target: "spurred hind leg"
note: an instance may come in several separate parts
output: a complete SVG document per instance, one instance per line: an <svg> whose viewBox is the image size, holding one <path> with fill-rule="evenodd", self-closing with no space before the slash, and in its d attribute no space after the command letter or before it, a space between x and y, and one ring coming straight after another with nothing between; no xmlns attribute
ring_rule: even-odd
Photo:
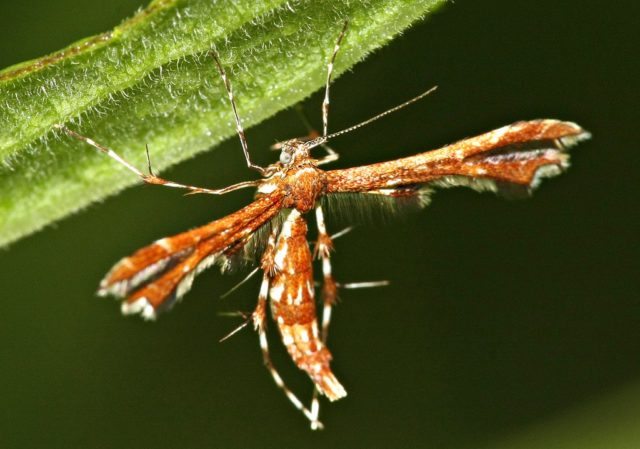
<svg viewBox="0 0 640 449"><path fill-rule="evenodd" d="M252 317L254 326L258 333L264 364L270 373L277 386L282 389L286 396L296 409L300 410L311 423L312 429L322 429L323 425L318 419L317 413L312 413L286 385L274 365L270 356L266 330L266 305L270 284L270 279L276 269L274 263L274 255L276 234L275 229L270 237L264 254L262 258L262 267L264 271L263 278L259 294L258 303Z"/></svg>

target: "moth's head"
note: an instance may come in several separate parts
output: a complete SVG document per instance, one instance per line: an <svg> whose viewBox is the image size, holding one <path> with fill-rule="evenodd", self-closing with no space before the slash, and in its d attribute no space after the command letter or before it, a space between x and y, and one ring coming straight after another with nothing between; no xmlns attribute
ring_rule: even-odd
<svg viewBox="0 0 640 449"><path fill-rule="evenodd" d="M279 143L279 148L280 152L279 159L280 163L286 167L289 167L297 165L309 159L310 158L309 149L307 142L304 142L297 139L290 140Z"/></svg>

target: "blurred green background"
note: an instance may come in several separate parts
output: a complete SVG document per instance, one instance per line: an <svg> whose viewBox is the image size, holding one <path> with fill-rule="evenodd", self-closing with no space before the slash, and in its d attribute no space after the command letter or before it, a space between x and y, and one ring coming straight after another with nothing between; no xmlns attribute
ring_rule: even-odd
<svg viewBox="0 0 640 449"><path fill-rule="evenodd" d="M262 366L256 335L248 329L221 345L216 341L238 323L218 312L252 309L257 295L257 278L223 301L218 297L242 278L242 273L221 277L215 268L201 275L182 304L153 324L121 316L116 302L94 298L97 283L116 260L151 241L215 219L248 203L252 193L239 191L221 198L183 197L170 189L137 187L0 251L0 447L174 448L235 447L632 448L640 447L640 309L638 267L638 53L640 8L632 2L578 2L484 0L451 3L340 78L332 88L332 128L345 128L437 84L441 89L425 101L334 142L345 167L416 153L521 119L548 117L575 120L593 133L593 139L575 148L570 172L543 185L531 200L511 202L465 190L441 191L428 209L384 223L367 222L336 242L334 269L340 281L390 279L387 289L344 291L329 336L335 371L350 393L347 399L322 407L326 431L311 434L304 419L288 404ZM109 29L144 5L138 0L100 2L23 0L0 9L0 67L57 50L74 40ZM206 154L174 168L164 175L198 185L222 186L248 177L235 138ZM263 164L275 158L266 148L274 141L305 133L294 111L286 111L247 132L254 159ZM298 372L273 338L274 358L292 388L305 398L311 393L309 381ZM307 112L319 127L321 94L303 103ZM345 221L331 215L330 228L340 230Z"/></svg>

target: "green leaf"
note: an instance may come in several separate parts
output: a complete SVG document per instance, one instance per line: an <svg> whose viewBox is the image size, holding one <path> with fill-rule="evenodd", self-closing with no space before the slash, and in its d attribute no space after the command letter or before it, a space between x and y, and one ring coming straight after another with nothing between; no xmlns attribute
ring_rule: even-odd
<svg viewBox="0 0 640 449"><path fill-rule="evenodd" d="M54 221L140 181L109 158L53 129L58 122L119 152L138 167L145 167L144 143L152 149L154 167L159 170L187 159L236 133L223 85L206 51L215 46L232 80L243 124L248 127L305 98L324 84L327 62L344 19L349 19L350 27L336 63L336 75L349 68L446 0L285 1L281 0L157 0L113 30L76 43L52 55L10 67L0 73L0 246L33 232Z"/></svg>

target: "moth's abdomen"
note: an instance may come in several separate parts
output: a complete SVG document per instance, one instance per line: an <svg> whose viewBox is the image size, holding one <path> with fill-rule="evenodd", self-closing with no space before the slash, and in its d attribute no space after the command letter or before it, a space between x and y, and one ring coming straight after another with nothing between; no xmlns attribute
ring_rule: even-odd
<svg viewBox="0 0 640 449"><path fill-rule="evenodd" d="M284 344L296 365L307 373L321 392L332 401L346 396L346 392L330 369L331 354L320 338L316 313L312 267L312 256L306 239L307 229L306 221L298 211L294 209L289 213L277 241L274 256L275 273L271 281L270 295L272 315L278 326Z"/></svg>

